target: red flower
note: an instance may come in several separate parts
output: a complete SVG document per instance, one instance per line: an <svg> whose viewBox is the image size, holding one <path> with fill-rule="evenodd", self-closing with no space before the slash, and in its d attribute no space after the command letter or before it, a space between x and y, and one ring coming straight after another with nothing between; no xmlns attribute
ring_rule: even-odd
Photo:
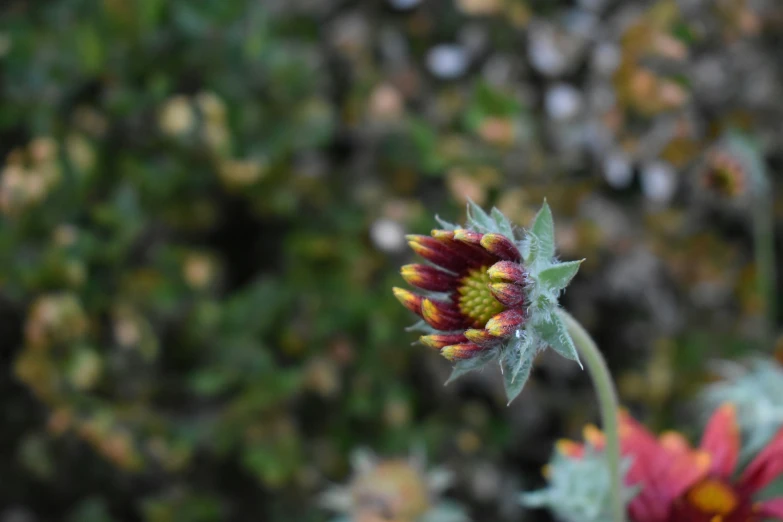
<svg viewBox="0 0 783 522"><path fill-rule="evenodd" d="M771 518L783 520L783 498L755 503L752 496L783 473L783 429L737 478L733 477L738 461L740 439L734 406L727 404L717 410L706 427L700 446L694 449L680 433L667 432L656 438L645 428L625 413L620 413L620 431L622 454L633 462L625 478L626 485L639 487L640 491L629 504L629 515L634 522L758 522ZM584 445L569 441L561 441L557 449L566 456L580 458L584 450ZM603 434L593 426L585 429L585 439L597 448L604 447Z"/></svg>
<svg viewBox="0 0 783 522"><path fill-rule="evenodd" d="M433 328L443 333L422 336L420 340L425 344L439 350L442 355L452 361L469 359L500 343L522 325L526 318L525 272L521 262L522 257L514 241L500 234L490 233L484 234L464 229L451 230L433 230L430 236L408 235L409 244L416 253L434 265L414 264L403 266L400 273L408 283L425 291L444 293L445 297L434 298L421 295L399 288L394 288L394 294L405 307L417 314Z"/></svg>

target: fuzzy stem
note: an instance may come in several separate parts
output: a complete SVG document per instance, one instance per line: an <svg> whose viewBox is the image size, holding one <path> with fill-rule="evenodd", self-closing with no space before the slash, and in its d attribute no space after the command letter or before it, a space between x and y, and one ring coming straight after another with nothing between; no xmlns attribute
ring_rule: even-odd
<svg viewBox="0 0 783 522"><path fill-rule="evenodd" d="M605 450L609 469L611 492L611 510L613 522L626 522L621 471L621 458L618 421L619 400L610 372L603 356L595 343L589 334L576 319L567 312L561 309L560 314L591 377L598 398L606 444Z"/></svg>
<svg viewBox="0 0 783 522"><path fill-rule="evenodd" d="M775 289L776 283L774 241L774 221L771 194L768 183L758 183L753 197L752 212L754 243L754 253L757 275L757 290L762 300L763 325L762 332L762 341L765 349L769 349L774 341L776 312L776 302Z"/></svg>

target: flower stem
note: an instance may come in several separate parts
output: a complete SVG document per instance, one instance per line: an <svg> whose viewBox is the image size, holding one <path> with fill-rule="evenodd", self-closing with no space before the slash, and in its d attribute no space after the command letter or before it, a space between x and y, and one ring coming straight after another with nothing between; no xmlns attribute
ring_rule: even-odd
<svg viewBox="0 0 783 522"><path fill-rule="evenodd" d="M753 195L752 214L754 242L754 253L757 275L757 290L762 301L763 324L762 333L763 346L767 349L773 345L775 332L776 308L776 300L775 289L776 285L774 239L774 219L769 184L766 179L758 183Z"/></svg>
<svg viewBox="0 0 783 522"><path fill-rule="evenodd" d="M621 472L621 458L619 436L618 418L619 402L612 378L605 360L597 346L589 334L576 319L567 312L561 309L560 313L580 355L586 365L594 386L598 398L606 444L605 448L609 470L611 493L611 510L613 522L626 522L625 508L623 500L623 488Z"/></svg>

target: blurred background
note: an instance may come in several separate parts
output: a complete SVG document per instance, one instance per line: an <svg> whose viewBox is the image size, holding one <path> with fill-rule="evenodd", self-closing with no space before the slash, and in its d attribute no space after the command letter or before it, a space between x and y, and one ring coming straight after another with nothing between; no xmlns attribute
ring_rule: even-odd
<svg viewBox="0 0 783 522"><path fill-rule="evenodd" d="M692 426L691 398L711 377L709 359L740 358L768 345L753 260L750 180L721 147L726 130L737 129L754 139L771 174L783 165L783 5L777 0L9 0L0 3L0 484L0 522L97 522L326 521L335 516L317 503L326 489L351 481L351 453L365 447L385 458L425 452L429 462L455 473L448 496L476 521L549 520L545 513L521 509L516 493L542 485L541 470L559 436L579 437L582 424L598 419L589 381L575 364L544 354L522 396L506 408L501 382L492 371L474 373L444 388L450 365L404 330L414 319L391 295L391 286L404 286L398 267L413 259L403 235L430 232L434 215L462 222L467 197L486 207L495 205L517 224L527 225L545 196L554 209L561 258L588 258L562 301L593 333L608 358L625 404L652 427Z"/></svg>

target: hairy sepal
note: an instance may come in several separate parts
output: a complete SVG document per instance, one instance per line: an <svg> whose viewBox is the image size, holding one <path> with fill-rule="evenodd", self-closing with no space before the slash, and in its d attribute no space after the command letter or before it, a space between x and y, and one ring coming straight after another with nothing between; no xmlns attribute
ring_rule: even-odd
<svg viewBox="0 0 783 522"><path fill-rule="evenodd" d="M499 348L493 348L485 351L470 359L460 361L454 364L451 375L450 376L444 385L447 385L465 374L482 368L498 357L499 353Z"/></svg>

